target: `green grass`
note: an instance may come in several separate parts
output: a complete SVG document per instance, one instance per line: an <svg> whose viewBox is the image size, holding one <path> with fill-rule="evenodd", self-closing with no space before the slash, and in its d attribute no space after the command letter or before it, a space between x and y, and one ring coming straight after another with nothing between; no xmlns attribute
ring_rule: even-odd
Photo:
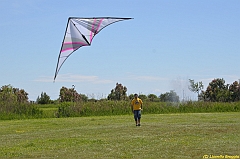
<svg viewBox="0 0 240 159"><path fill-rule="evenodd" d="M38 108L43 112L43 116L42 114L43 118L45 117L46 118L52 118L56 117L56 113L58 109L58 108L51 107L49 108Z"/></svg>
<svg viewBox="0 0 240 159"><path fill-rule="evenodd" d="M233 113L195 113L173 114L142 114L142 127L136 127L132 115L100 116L65 118L32 119L24 120L8 120L0 121L0 158L92 158L190 158L201 158L205 155L240 155L240 112Z"/></svg>

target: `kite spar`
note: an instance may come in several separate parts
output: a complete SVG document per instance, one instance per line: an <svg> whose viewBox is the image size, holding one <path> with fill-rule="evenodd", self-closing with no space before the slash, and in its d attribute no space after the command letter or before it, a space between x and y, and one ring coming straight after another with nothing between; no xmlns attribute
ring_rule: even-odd
<svg viewBox="0 0 240 159"><path fill-rule="evenodd" d="M121 18L107 17L89 18L85 18L69 17L68 20L66 29L64 37L60 51L59 55L55 74L54 78L54 82L55 80L59 71L61 67L65 61L72 53L78 49L83 46L90 46L95 35L101 31L102 29L111 24L120 21L132 19L133 18Z"/></svg>

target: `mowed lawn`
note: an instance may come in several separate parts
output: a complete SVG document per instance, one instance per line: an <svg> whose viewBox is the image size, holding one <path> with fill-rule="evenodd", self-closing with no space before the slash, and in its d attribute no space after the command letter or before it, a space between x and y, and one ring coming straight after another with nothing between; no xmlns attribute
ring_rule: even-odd
<svg viewBox="0 0 240 159"><path fill-rule="evenodd" d="M204 155L229 155L233 156L240 155L240 113L200 113L178 114L142 114L142 123L141 127L136 127L132 116L128 115L120 116L110 116L63 118L36 119L22 120L12 120L0 121L0 158L72 158L163 158L203 158Z"/></svg>

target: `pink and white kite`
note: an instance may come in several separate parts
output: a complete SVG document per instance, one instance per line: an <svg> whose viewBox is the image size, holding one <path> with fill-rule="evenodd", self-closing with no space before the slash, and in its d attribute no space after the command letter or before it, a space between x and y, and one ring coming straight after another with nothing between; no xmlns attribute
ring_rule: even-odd
<svg viewBox="0 0 240 159"><path fill-rule="evenodd" d="M61 67L65 61L72 53L78 49L83 46L90 46L95 35L100 32L103 28L111 24L116 22L131 19L133 18L122 18L106 17L88 18L84 18L70 17L68 20L64 38L62 44L58 59L54 80L55 80L58 73Z"/></svg>

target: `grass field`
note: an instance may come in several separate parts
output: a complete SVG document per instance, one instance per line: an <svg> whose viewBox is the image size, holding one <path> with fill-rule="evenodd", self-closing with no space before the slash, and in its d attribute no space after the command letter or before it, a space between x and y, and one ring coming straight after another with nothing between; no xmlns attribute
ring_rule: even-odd
<svg viewBox="0 0 240 159"><path fill-rule="evenodd" d="M209 155L209 157L220 155L226 155L240 157L240 112L233 113L195 113L173 114L142 114L142 127L136 127L134 123L133 116L129 115L117 116L101 116L66 118L28 119L30 120L8 120L0 121L0 158L92 158L190 158L203 158L204 155Z"/></svg>

